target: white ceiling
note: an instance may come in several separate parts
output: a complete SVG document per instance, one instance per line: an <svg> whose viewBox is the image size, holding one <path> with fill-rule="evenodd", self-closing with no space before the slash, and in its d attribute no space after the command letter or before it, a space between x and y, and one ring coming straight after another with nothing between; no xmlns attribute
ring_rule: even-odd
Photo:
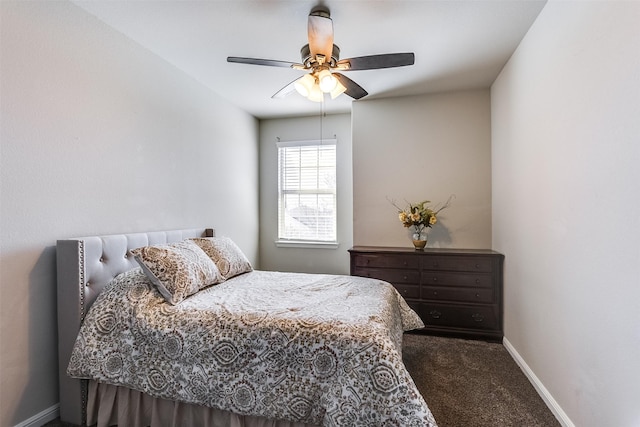
<svg viewBox="0 0 640 427"><path fill-rule="evenodd" d="M442 0L340 0L318 1L296 0L197 0L132 0L124 1L102 0L75 0L75 4L180 69L242 109L259 118L310 115L350 111L352 99L345 95L321 104L312 102L295 93L283 99L272 99L271 95L304 73L293 69L226 63L227 56L251 57L300 62L300 48L307 43L307 16L313 7L321 4L329 8L334 27L334 43L341 48L340 59L384 53L415 52L415 65L401 68L345 72L345 74L369 92L367 99L489 87L526 33L547 0L476 0L464 1Z"/></svg>

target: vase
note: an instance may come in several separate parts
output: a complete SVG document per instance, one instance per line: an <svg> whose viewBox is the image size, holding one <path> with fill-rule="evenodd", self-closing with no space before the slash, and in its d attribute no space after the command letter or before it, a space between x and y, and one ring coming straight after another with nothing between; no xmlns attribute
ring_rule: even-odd
<svg viewBox="0 0 640 427"><path fill-rule="evenodd" d="M420 232L414 232L412 235L412 241L415 249L418 250L424 250L425 247L427 243L427 235L426 231L422 231Z"/></svg>

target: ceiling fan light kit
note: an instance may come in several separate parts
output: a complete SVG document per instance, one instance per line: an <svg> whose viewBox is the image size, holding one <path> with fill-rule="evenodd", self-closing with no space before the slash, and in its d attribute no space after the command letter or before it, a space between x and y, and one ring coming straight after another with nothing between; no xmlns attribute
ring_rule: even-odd
<svg viewBox="0 0 640 427"><path fill-rule="evenodd" d="M407 66L414 64L414 53L397 53L366 56L339 60L340 49L333 42L333 25L328 9L320 6L313 9L308 17L308 43L301 48L301 55L302 63L296 63L276 60L238 57L228 57L227 62L267 66L286 67L309 72L303 76L295 80L274 94L272 98L282 98L293 92L293 89L303 96L315 102L323 102L325 92L333 99L344 93L356 100L368 95L367 91L352 80L337 71L366 70Z"/></svg>
<svg viewBox="0 0 640 427"><path fill-rule="evenodd" d="M324 93L330 94L331 98L334 99L338 96L346 91L346 87L339 82L327 68L317 73L307 74L293 82L295 88L298 93L312 101L317 102L322 102L324 99Z"/></svg>

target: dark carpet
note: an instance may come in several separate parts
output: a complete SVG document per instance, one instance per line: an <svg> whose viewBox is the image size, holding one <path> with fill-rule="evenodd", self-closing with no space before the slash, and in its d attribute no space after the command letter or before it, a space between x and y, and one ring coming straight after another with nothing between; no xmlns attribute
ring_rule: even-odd
<svg viewBox="0 0 640 427"><path fill-rule="evenodd" d="M427 336L415 334L405 334L403 346L403 358L407 368L428 405L440 427L490 427L501 426L534 427L559 426L559 423L502 344L497 343Z"/></svg>
<svg viewBox="0 0 640 427"><path fill-rule="evenodd" d="M428 405L440 427L556 427L560 425L521 370L509 354L502 344L413 334L405 334L403 346L403 358L407 368ZM74 427L70 424L52 421L45 427Z"/></svg>

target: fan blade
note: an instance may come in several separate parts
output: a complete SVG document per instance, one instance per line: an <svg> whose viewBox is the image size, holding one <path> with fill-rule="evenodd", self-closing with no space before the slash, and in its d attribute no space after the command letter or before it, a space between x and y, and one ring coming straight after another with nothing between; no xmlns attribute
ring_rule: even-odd
<svg viewBox="0 0 640 427"><path fill-rule="evenodd" d="M329 16L328 10L324 9L320 9L311 12L308 18L308 38L311 57L315 58L318 53L325 56L327 63L331 60L334 33L332 20Z"/></svg>
<svg viewBox="0 0 640 427"><path fill-rule="evenodd" d="M294 83L300 78L297 78L281 89L273 95L272 94L272 98L274 98L281 99L286 97L292 93L295 92L295 88Z"/></svg>
<svg viewBox="0 0 640 427"><path fill-rule="evenodd" d="M292 68L297 65L302 65L296 63L284 61L264 59L255 58L233 57L227 57L227 62L266 66Z"/></svg>
<svg viewBox="0 0 640 427"><path fill-rule="evenodd" d="M340 83L346 88L345 94L357 100L369 94L368 92L352 80L345 76L337 72L333 72L332 75L337 78Z"/></svg>
<svg viewBox="0 0 640 427"><path fill-rule="evenodd" d="M399 67L413 65L415 58L414 53L395 53L391 54L385 54L366 56L344 59L337 62L336 67L344 71L377 69ZM341 66L347 65L347 67L343 68Z"/></svg>

